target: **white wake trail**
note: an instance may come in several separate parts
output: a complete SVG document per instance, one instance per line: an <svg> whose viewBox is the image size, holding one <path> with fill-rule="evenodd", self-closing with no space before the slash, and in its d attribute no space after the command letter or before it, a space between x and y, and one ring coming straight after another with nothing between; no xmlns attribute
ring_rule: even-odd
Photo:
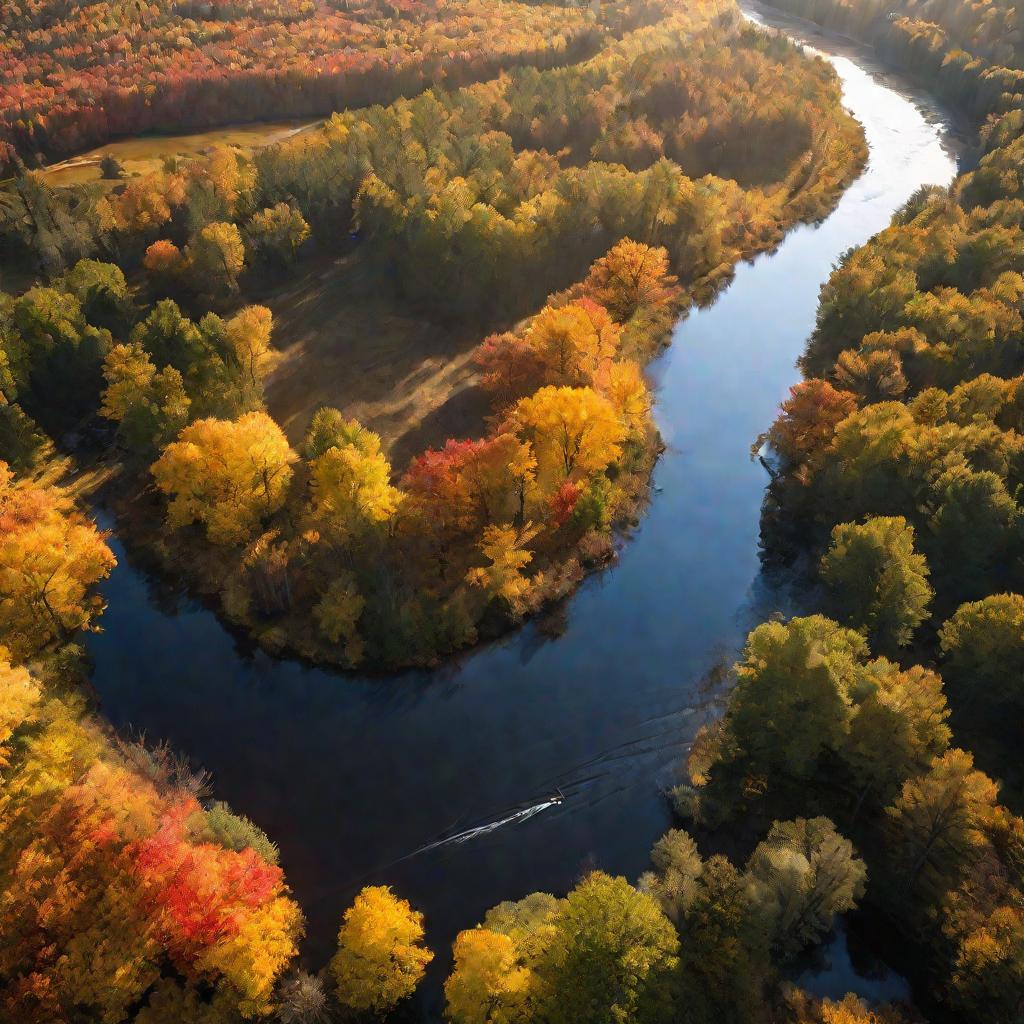
<svg viewBox="0 0 1024 1024"><path fill-rule="evenodd" d="M418 849L408 856L415 856L448 845L459 845L495 831L504 826L525 821L553 806L559 806L562 802L561 798L552 798L516 812L490 823L472 828L432 842Z"/></svg>

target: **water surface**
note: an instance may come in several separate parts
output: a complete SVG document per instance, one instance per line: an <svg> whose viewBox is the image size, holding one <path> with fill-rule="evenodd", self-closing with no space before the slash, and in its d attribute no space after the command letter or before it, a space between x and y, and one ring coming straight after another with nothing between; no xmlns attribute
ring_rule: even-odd
<svg viewBox="0 0 1024 1024"><path fill-rule="evenodd" d="M813 325L819 287L842 252L868 239L922 183L948 183L955 171L942 116L910 87L880 73L863 52L824 34L814 34L843 80L846 103L864 126L871 151L869 166L822 225L795 229L776 252L739 267L733 283L711 308L695 312L676 328L672 347L652 369L657 395L657 421L669 448L657 466L652 506L612 569L589 580L569 605L565 635L548 641L533 627L444 669L383 680L341 675L248 651L203 608L148 581L115 543L119 565L105 586L104 632L88 641L104 711L116 726L143 729L150 738L165 738L214 775L215 792L279 842L283 868L309 920L308 960L316 968L329 956L341 912L363 884L388 882L426 913L430 940L439 951L497 901L540 889L562 894L589 865L634 878L646 867L649 847L670 823L661 788L672 782L686 746L703 716L700 680L724 657L731 656L750 627L785 602L759 581L758 523L765 471L748 457L751 441L768 425L798 374L794 364ZM436 844L439 837L468 832L459 842Z"/></svg>

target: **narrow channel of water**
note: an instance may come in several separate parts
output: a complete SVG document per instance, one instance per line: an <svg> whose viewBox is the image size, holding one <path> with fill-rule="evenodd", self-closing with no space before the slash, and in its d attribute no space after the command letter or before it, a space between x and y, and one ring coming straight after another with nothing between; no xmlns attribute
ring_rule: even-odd
<svg viewBox="0 0 1024 1024"><path fill-rule="evenodd" d="M658 422L669 449L658 465L652 506L614 568L590 580L568 606L568 627L559 639L547 640L533 627L442 670L383 680L339 675L247 651L208 611L143 576L115 542L119 565L105 586L104 632L88 640L104 711L115 724L167 740L213 773L216 794L259 824L281 846L281 862L309 920L308 960L317 967L328 958L342 910L363 884L389 882L426 913L430 940L442 954L458 929L474 924L490 905L540 889L562 894L590 864L634 878L646 867L649 847L670 823L660 788L670 782L701 717L701 679L722 659L732 656L749 627L785 602L767 590L759 582L758 519L766 478L748 450L798 376L794 364L813 325L819 287L842 252L868 239L921 184L949 182L955 170L944 118L922 95L873 69L866 54L824 34L814 34L814 46L828 55L843 81L847 104L865 128L871 152L869 167L822 226L795 229L776 252L739 267L734 282L715 304L678 325L671 350L654 367Z"/></svg>

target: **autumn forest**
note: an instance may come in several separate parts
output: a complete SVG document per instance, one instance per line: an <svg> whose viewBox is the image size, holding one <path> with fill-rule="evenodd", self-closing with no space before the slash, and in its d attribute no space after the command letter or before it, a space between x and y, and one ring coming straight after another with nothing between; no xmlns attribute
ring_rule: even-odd
<svg viewBox="0 0 1024 1024"><path fill-rule="evenodd" d="M203 1024L446 1021L456 1024L1020 1024L1024 1010L1024 778L1017 758L1024 688L1024 21L1007 0L750 0L598 0L588 5L509 0L0 1L0 1020L21 1024Z"/></svg>

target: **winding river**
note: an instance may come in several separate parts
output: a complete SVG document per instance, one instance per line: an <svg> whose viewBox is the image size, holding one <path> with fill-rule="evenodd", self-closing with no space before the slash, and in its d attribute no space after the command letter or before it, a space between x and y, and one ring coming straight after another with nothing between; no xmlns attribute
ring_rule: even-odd
<svg viewBox="0 0 1024 1024"><path fill-rule="evenodd" d="M677 326L672 347L653 367L659 425L668 447L656 470L653 503L613 568L590 579L570 603L563 635L549 640L534 626L443 669L382 680L341 675L252 652L205 608L147 578L116 543L119 565L105 586L104 632L88 640L103 708L115 725L167 740L213 774L216 794L259 824L281 846L281 864L309 919L308 961L317 968L329 956L341 912L363 884L388 882L427 914L428 938L439 951L494 904L537 889L563 893L589 864L633 878L646 868L649 848L670 822L661 789L672 782L687 744L707 714L703 682L736 650L749 627L789 602L759 577L758 519L766 478L748 450L798 376L794 364L813 325L819 287L839 255L880 229L920 184L949 182L955 171L955 150L944 116L911 87L871 66L870 55L843 41L750 7L748 17L781 25L828 56L843 81L846 103L864 126L870 146L870 165L823 224L795 229L775 252L738 267L734 282L712 307L695 312Z"/></svg>

